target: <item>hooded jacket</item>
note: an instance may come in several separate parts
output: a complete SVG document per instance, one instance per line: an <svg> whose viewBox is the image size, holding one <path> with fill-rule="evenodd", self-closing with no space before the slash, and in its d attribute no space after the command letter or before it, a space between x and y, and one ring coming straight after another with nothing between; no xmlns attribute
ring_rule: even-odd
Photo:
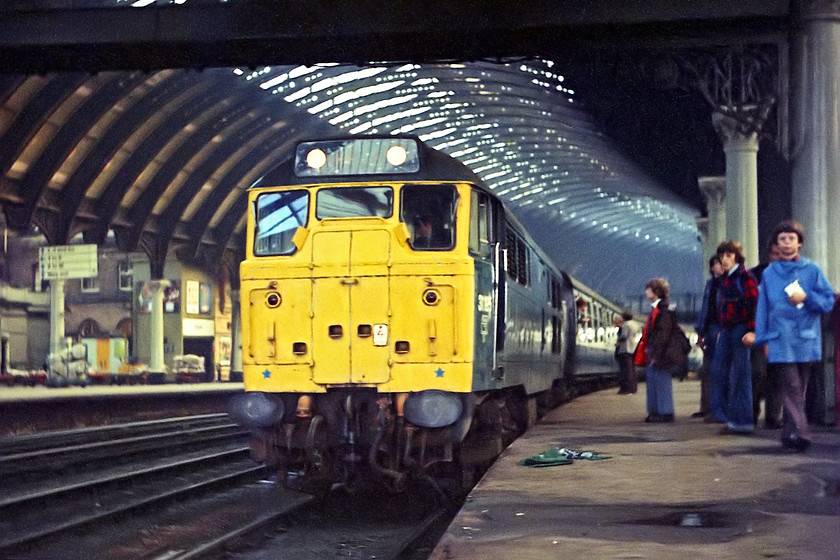
<svg viewBox="0 0 840 560"><path fill-rule="evenodd" d="M836 298L828 281L818 266L808 259L800 256L799 260L791 261L779 260L771 263L763 273L756 313L755 345L768 344L768 363L800 363L820 361L822 357L820 316L832 310ZM801 307L794 306L789 302L785 287L797 280L807 295Z"/></svg>

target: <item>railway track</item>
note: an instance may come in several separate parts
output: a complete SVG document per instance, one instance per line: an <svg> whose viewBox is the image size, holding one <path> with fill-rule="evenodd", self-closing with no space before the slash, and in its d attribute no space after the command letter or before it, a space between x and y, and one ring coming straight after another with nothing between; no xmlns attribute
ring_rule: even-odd
<svg viewBox="0 0 840 560"><path fill-rule="evenodd" d="M185 560L196 558L230 558L246 560L268 557L327 560L331 558L390 558L396 560L422 560L426 557L460 505L447 500L436 480L418 481L403 493L392 495L355 487L337 489L319 498L283 487L249 457L248 434L230 422L226 414L205 415L0 438L0 559ZM478 480L503 445L482 458L470 480Z"/></svg>
<svg viewBox="0 0 840 560"><path fill-rule="evenodd" d="M246 486L264 475L264 469L250 460L246 442L248 434L229 422L226 415L218 414L7 438L0 439L0 476L4 482L0 500L0 556L7 558L38 557L37 549L54 549L69 539L74 544L70 550L81 549L79 539L103 526L113 526L167 505Z"/></svg>
<svg viewBox="0 0 840 560"><path fill-rule="evenodd" d="M279 544L285 558L346 558L349 550L373 555L377 558L416 558L412 547L436 528L442 531L455 511L453 503L441 504L439 492L429 487L390 497L367 489L354 494L340 489L317 501L310 495L283 488L248 457L247 435L231 424L225 415L206 415L194 417L100 427L0 439L0 474L4 481L0 495L0 557L7 559L108 559L181 560L228 557L245 558L254 551L273 554Z"/></svg>
<svg viewBox="0 0 840 560"><path fill-rule="evenodd" d="M252 541L252 546L229 554L224 558L232 560L257 560L267 558L293 558L297 560L324 560L353 558L397 560L421 560L426 558L456 512L456 505L439 501L437 492L421 485L414 485L403 493L392 495L333 492L322 502L309 504L283 519L271 534L257 542Z"/></svg>
<svg viewBox="0 0 840 560"><path fill-rule="evenodd" d="M53 559L57 558L182 560L219 557L236 548L268 550L278 542L306 543L314 534L321 543L316 556L309 555L298 545L296 558L330 558L332 554L319 555L327 549L339 555L350 545L376 551L376 558L398 558L428 527L443 518L445 509L410 513L421 501L398 496L396 505L386 498L336 492L317 502L309 495L282 488L268 477L264 469L250 460L245 442L249 436L230 423L225 415L206 415L194 417L100 427L0 439L0 475L5 480L0 498L0 557L7 559ZM376 511L389 511L397 521L385 521L351 511L353 507L370 507L375 500L385 505L372 507Z"/></svg>

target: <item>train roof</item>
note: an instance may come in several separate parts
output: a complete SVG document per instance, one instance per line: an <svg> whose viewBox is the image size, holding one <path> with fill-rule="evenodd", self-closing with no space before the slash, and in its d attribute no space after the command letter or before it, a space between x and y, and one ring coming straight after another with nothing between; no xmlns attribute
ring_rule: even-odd
<svg viewBox="0 0 840 560"><path fill-rule="evenodd" d="M488 193L494 194L484 181L467 166L453 157L430 146L414 135L359 135L355 136L330 137L302 141L296 145L294 154L257 181L251 188L275 185L309 185L323 183L376 181L377 182L434 181L460 181L472 183ZM313 147L318 144L327 144L333 146L340 146L359 141L379 141L383 144L391 142L408 142L416 146L416 153L420 166L414 171L400 170L396 172L379 171L375 173L354 172L350 165L350 173L330 173L301 175L296 167L303 146Z"/></svg>

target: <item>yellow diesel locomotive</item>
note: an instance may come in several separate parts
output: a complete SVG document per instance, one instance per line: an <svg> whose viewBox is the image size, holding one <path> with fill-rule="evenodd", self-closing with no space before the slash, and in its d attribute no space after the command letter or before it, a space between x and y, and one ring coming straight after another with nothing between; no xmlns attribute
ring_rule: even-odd
<svg viewBox="0 0 840 560"><path fill-rule="evenodd" d="M254 432L253 455L284 474L290 472L333 483L352 477L375 477L399 488L410 478L448 470L465 473L464 462L481 460L487 447L497 453L536 417L538 399L555 401L574 387L577 346L582 373L615 375L613 316L619 309L582 287L553 265L483 181L460 162L411 136L362 136L299 143L292 158L260 180L249 192L246 259L240 265L244 393L231 402L231 415ZM592 320L581 326L575 300L584 297Z"/></svg>

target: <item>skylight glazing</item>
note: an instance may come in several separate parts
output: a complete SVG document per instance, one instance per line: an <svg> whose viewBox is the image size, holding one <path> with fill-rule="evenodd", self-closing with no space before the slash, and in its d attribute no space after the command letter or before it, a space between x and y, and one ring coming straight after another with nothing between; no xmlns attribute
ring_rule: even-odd
<svg viewBox="0 0 840 560"><path fill-rule="evenodd" d="M367 67L324 65L308 67L275 67L254 71L234 71L286 104L334 126L337 134L386 134L411 133L470 166L500 196L525 224L540 223L532 232L539 243L560 264L594 288L623 294L643 290L643 277L667 276L678 291L699 291L702 283L701 249L695 220L699 213L651 179L613 147L609 139L596 130L586 112L576 106L574 89L551 60L508 63L374 65ZM621 247L622 255L604 249Z"/></svg>

